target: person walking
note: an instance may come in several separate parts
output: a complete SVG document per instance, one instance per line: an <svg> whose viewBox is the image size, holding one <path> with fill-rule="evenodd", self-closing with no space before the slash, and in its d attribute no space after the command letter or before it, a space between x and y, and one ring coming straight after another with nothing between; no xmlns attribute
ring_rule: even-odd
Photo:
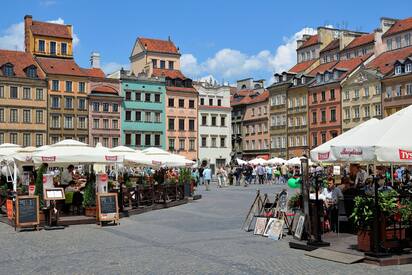
<svg viewBox="0 0 412 275"><path fill-rule="evenodd" d="M202 166L198 169L199 179L199 187L201 184L202 186L204 182L203 173L204 169Z"/></svg>
<svg viewBox="0 0 412 275"><path fill-rule="evenodd" d="M263 185L264 183L264 177L266 173L265 167L260 164L259 164L256 169L256 172L259 180L259 184Z"/></svg>
<svg viewBox="0 0 412 275"><path fill-rule="evenodd" d="M212 172L210 168L211 167L206 167L205 169L204 167L203 174L203 179L206 190L206 191L210 191L209 187L212 177Z"/></svg>
<svg viewBox="0 0 412 275"><path fill-rule="evenodd" d="M289 170L287 165L284 162L283 165L281 167L281 179L282 177L281 184L282 184L286 183L288 179L288 174Z"/></svg>
<svg viewBox="0 0 412 275"><path fill-rule="evenodd" d="M267 180L267 184L272 184L272 182L273 170L271 166L269 166L266 168L266 172L267 176L266 178Z"/></svg>

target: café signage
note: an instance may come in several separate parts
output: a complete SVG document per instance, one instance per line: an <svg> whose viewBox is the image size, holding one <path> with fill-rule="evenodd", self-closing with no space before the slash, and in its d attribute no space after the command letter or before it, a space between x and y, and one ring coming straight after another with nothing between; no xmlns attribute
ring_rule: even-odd
<svg viewBox="0 0 412 275"><path fill-rule="evenodd" d="M412 160L412 151L410 151L399 149L399 159L402 160Z"/></svg>
<svg viewBox="0 0 412 275"><path fill-rule="evenodd" d="M318 160L325 160L329 159L330 152L325 152L327 153L318 153Z"/></svg>

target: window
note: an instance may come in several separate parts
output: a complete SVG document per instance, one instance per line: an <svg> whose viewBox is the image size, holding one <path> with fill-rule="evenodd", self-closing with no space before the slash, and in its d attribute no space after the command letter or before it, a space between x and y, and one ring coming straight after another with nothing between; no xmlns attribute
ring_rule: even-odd
<svg viewBox="0 0 412 275"><path fill-rule="evenodd" d="M173 131L174 129L175 131L175 120L173 118L169 118L168 123L168 129Z"/></svg>
<svg viewBox="0 0 412 275"><path fill-rule="evenodd" d="M52 90L54 91L58 91L59 89L59 80L52 80Z"/></svg>
<svg viewBox="0 0 412 275"><path fill-rule="evenodd" d="M354 118L357 119L360 117L359 106L355 106L354 109Z"/></svg>
<svg viewBox="0 0 412 275"><path fill-rule="evenodd" d="M113 119L112 122L112 128L114 129L118 129L119 128L119 124L117 119Z"/></svg>
<svg viewBox="0 0 412 275"><path fill-rule="evenodd" d="M108 143L109 139L106 137L104 137L103 140L103 144L101 144L105 147L109 147L108 146L109 141Z"/></svg>
<svg viewBox="0 0 412 275"><path fill-rule="evenodd" d="M381 93L381 88L380 84L377 84L375 87L375 93L376 95L380 95Z"/></svg>
<svg viewBox="0 0 412 275"><path fill-rule="evenodd" d="M72 81L66 81L66 92L72 92Z"/></svg>
<svg viewBox="0 0 412 275"><path fill-rule="evenodd" d="M39 40L39 44L38 49L39 52L45 52L45 41L43 40Z"/></svg>
<svg viewBox="0 0 412 275"><path fill-rule="evenodd" d="M65 108L68 109L73 109L73 98L71 97L65 97Z"/></svg>
<svg viewBox="0 0 412 275"><path fill-rule="evenodd" d="M404 36L405 42L405 46L410 46L411 44L411 35L412 34L409 33L405 34L405 38Z"/></svg>
<svg viewBox="0 0 412 275"><path fill-rule="evenodd" d="M64 124L64 128L68 129L72 129L73 127L73 117L71 116L65 116Z"/></svg>
<svg viewBox="0 0 412 275"><path fill-rule="evenodd" d="M331 134L331 138L333 138L337 137L338 133L335 131L333 131L329 134Z"/></svg>
<svg viewBox="0 0 412 275"><path fill-rule="evenodd" d="M201 147L207 147L207 137L201 137Z"/></svg>
<svg viewBox="0 0 412 275"><path fill-rule="evenodd" d="M226 117L225 116L221 116L221 121L220 125L221 127L225 127L226 125Z"/></svg>
<svg viewBox="0 0 412 275"><path fill-rule="evenodd" d="M168 61L170 71L171 70L175 69L174 68L174 61Z"/></svg>
<svg viewBox="0 0 412 275"><path fill-rule="evenodd" d="M220 147L224 148L225 146L226 148L226 137L220 137Z"/></svg>
<svg viewBox="0 0 412 275"><path fill-rule="evenodd" d="M145 122L151 123L150 122L152 121L151 116L151 112L145 112Z"/></svg>
<svg viewBox="0 0 412 275"><path fill-rule="evenodd" d="M78 117L78 128L82 129L86 129L87 128L86 125L86 117L82 116L80 117Z"/></svg>
<svg viewBox="0 0 412 275"><path fill-rule="evenodd" d="M402 86L401 85L397 85L396 88L396 96L402 96Z"/></svg>
<svg viewBox="0 0 412 275"><path fill-rule="evenodd" d="M174 139L169 139L168 144L169 142L169 151L174 151L175 145L175 139L173 138Z"/></svg>
<svg viewBox="0 0 412 275"><path fill-rule="evenodd" d="M154 146L160 146L160 135L159 134L155 134L154 137Z"/></svg>
<svg viewBox="0 0 412 275"><path fill-rule="evenodd" d="M216 147L217 147L216 137L212 137L211 140L211 147L215 148Z"/></svg>
<svg viewBox="0 0 412 275"><path fill-rule="evenodd" d="M145 93L145 102L150 102L151 100L151 94L149 93Z"/></svg>
<svg viewBox="0 0 412 275"><path fill-rule="evenodd" d="M412 95L412 83L408 83L407 85L406 83L406 95Z"/></svg>
<svg viewBox="0 0 412 275"><path fill-rule="evenodd" d="M36 147L44 146L43 145L43 134L36 134L35 140L36 138L35 143Z"/></svg>
<svg viewBox="0 0 412 275"><path fill-rule="evenodd" d="M85 82L80 82L78 83L79 87L79 91L80 93L84 93L85 91Z"/></svg>
<svg viewBox="0 0 412 275"><path fill-rule="evenodd" d="M118 106L120 105L117 104L113 104L112 107L112 111L114 112L118 112L119 110Z"/></svg>
<svg viewBox="0 0 412 275"><path fill-rule="evenodd" d="M3 73L5 76L9 76L9 77L14 75L13 66L12 64L5 64L3 68Z"/></svg>
<svg viewBox="0 0 412 275"><path fill-rule="evenodd" d="M27 77L32 78L37 78L37 70L35 66L31 66L28 68L27 69L26 73Z"/></svg>
<svg viewBox="0 0 412 275"><path fill-rule="evenodd" d="M330 100L335 100L335 91L336 90L332 89L330 91Z"/></svg>
<svg viewBox="0 0 412 275"><path fill-rule="evenodd" d="M35 120L37 124L42 124L43 122L43 111L41 110L36 110L36 116Z"/></svg>
<svg viewBox="0 0 412 275"><path fill-rule="evenodd" d="M1 108L0 111L0 122L5 122L5 112L4 108Z"/></svg>
<svg viewBox="0 0 412 275"><path fill-rule="evenodd" d="M344 100L349 100L350 96L350 92L347 90L345 91L344 92Z"/></svg>
<svg viewBox="0 0 412 275"><path fill-rule="evenodd" d="M67 43L61 43L61 55L67 55Z"/></svg>
<svg viewBox="0 0 412 275"><path fill-rule="evenodd" d="M100 120L98 119L93 119L93 128L98 129L100 128L99 124Z"/></svg>
<svg viewBox="0 0 412 275"><path fill-rule="evenodd" d="M125 144L130 146L131 144L131 134L130 133L126 133L125 136Z"/></svg>
<svg viewBox="0 0 412 275"><path fill-rule="evenodd" d="M149 134L145 134L145 146L150 146L151 144L151 135Z"/></svg>
<svg viewBox="0 0 412 275"><path fill-rule="evenodd" d="M212 116L211 119L211 126L217 126L216 121L217 117L216 116Z"/></svg>
<svg viewBox="0 0 412 275"><path fill-rule="evenodd" d="M386 43L387 45L387 50L392 50L392 39L387 39Z"/></svg>
<svg viewBox="0 0 412 275"><path fill-rule="evenodd" d="M317 102L317 93L313 93L312 95L313 99L312 103L313 101L313 103Z"/></svg>
<svg viewBox="0 0 412 275"><path fill-rule="evenodd" d="M93 102L92 104L92 108L94 112L99 112L100 107L100 103L98 102Z"/></svg>
<svg viewBox="0 0 412 275"><path fill-rule="evenodd" d="M36 91L36 100L43 100L43 89L37 88Z"/></svg>
<svg viewBox="0 0 412 275"><path fill-rule="evenodd" d="M108 103L104 103L102 104L103 108L103 112L109 112L109 104Z"/></svg>
<svg viewBox="0 0 412 275"><path fill-rule="evenodd" d="M17 99L18 97L18 87L12 86L10 88L10 98L13 99Z"/></svg>
<svg viewBox="0 0 412 275"><path fill-rule="evenodd" d="M161 69L165 69L165 61L164 60L160 60L160 67Z"/></svg>
<svg viewBox="0 0 412 275"><path fill-rule="evenodd" d="M312 123L315 124L317 123L317 112L312 112Z"/></svg>
<svg viewBox="0 0 412 275"><path fill-rule="evenodd" d="M354 91L354 99L358 99L360 95L359 91L360 90L356 88Z"/></svg>
<svg viewBox="0 0 412 275"><path fill-rule="evenodd" d="M321 133L321 137L322 143L325 143L326 141L326 133Z"/></svg>
<svg viewBox="0 0 412 275"><path fill-rule="evenodd" d="M15 123L18 122L18 110L16 109L10 109L10 121L11 123Z"/></svg>
<svg viewBox="0 0 412 275"><path fill-rule="evenodd" d="M388 98L392 96L392 87L387 87L386 90L386 95Z"/></svg>
<svg viewBox="0 0 412 275"><path fill-rule="evenodd" d="M15 144L19 143L18 142L18 137L17 133L10 133L10 143Z"/></svg>
<svg viewBox="0 0 412 275"><path fill-rule="evenodd" d="M405 65L405 73L409 73L412 72L412 63L409 63Z"/></svg>
<svg viewBox="0 0 412 275"><path fill-rule="evenodd" d="M395 67L395 75L398 75L402 73L402 67L403 66L399 65Z"/></svg>
<svg viewBox="0 0 412 275"><path fill-rule="evenodd" d="M213 106L213 100L211 97L209 100L209 106Z"/></svg>
<svg viewBox="0 0 412 275"><path fill-rule="evenodd" d="M23 90L23 99L30 99L31 97L31 89L27 87L24 87Z"/></svg>
<svg viewBox="0 0 412 275"><path fill-rule="evenodd" d="M119 146L118 138L112 138L112 147L116 147Z"/></svg>
<svg viewBox="0 0 412 275"><path fill-rule="evenodd" d="M374 106L375 110L375 116L380 116L381 114L381 105L379 104L377 104Z"/></svg>
<svg viewBox="0 0 412 275"><path fill-rule="evenodd" d="M60 128L60 116L58 115L52 115L51 118L51 127L54 128Z"/></svg>
<svg viewBox="0 0 412 275"><path fill-rule="evenodd" d="M103 119L103 127L104 129L108 129L109 127L109 120L107 119Z"/></svg>
<svg viewBox="0 0 412 275"><path fill-rule="evenodd" d="M401 38L402 37L398 36L395 38L396 44L396 48L401 48Z"/></svg>
<svg viewBox="0 0 412 275"><path fill-rule="evenodd" d="M195 129L195 120L193 119L189 119L189 131L194 131Z"/></svg>
<svg viewBox="0 0 412 275"><path fill-rule="evenodd" d="M135 101L142 101L142 93L140 92L136 92L135 95Z"/></svg>
<svg viewBox="0 0 412 275"><path fill-rule="evenodd" d="M222 106L222 101L223 100L219 99L217 101L217 106Z"/></svg>
<svg viewBox="0 0 412 275"><path fill-rule="evenodd" d="M331 109L330 112L330 116L331 116L330 120L333 122L337 121L336 120L336 109Z"/></svg>
<svg viewBox="0 0 412 275"><path fill-rule="evenodd" d="M155 121L156 123L160 123L161 121L161 113L159 112L155 112Z"/></svg>
<svg viewBox="0 0 412 275"><path fill-rule="evenodd" d="M4 98L4 86L0 86L0 98Z"/></svg>
<svg viewBox="0 0 412 275"><path fill-rule="evenodd" d="M154 102L159 103L161 98L161 95L157 93L154 95Z"/></svg>
<svg viewBox="0 0 412 275"><path fill-rule="evenodd" d="M179 150L185 150L185 140L183 139L179 139Z"/></svg>
<svg viewBox="0 0 412 275"><path fill-rule="evenodd" d="M207 116L206 115L202 115L202 124L200 125L204 126L207 126Z"/></svg>
<svg viewBox="0 0 412 275"><path fill-rule="evenodd" d="M135 114L135 121L141 121L142 118L141 111L136 111Z"/></svg>
<svg viewBox="0 0 412 275"><path fill-rule="evenodd" d="M370 106L368 105L366 106L364 106L364 117L370 117Z"/></svg>
<svg viewBox="0 0 412 275"><path fill-rule="evenodd" d="M184 131L185 129L185 124L184 121L185 123L184 119L179 119L179 131Z"/></svg>
<svg viewBox="0 0 412 275"><path fill-rule="evenodd" d="M142 143L141 140L141 134L139 133L137 134L135 134L135 143L136 147L140 147Z"/></svg>
<svg viewBox="0 0 412 275"><path fill-rule="evenodd" d="M126 101L131 101L131 92L130 91L126 91L125 95L126 99Z"/></svg>
<svg viewBox="0 0 412 275"><path fill-rule="evenodd" d="M364 97L369 97L369 87L367 86L365 87L364 88Z"/></svg>
<svg viewBox="0 0 412 275"><path fill-rule="evenodd" d="M153 68L157 68L157 59L152 59L152 64Z"/></svg>
<svg viewBox="0 0 412 275"><path fill-rule="evenodd" d="M125 120L127 121L131 121L131 111L126 111L125 114Z"/></svg>
<svg viewBox="0 0 412 275"><path fill-rule="evenodd" d="M55 55L56 53L56 42L52 42L54 41L50 42L50 54Z"/></svg>
<svg viewBox="0 0 412 275"><path fill-rule="evenodd" d="M83 98L79 98L78 101L78 109L81 110L86 110L86 100Z"/></svg>
<svg viewBox="0 0 412 275"><path fill-rule="evenodd" d="M195 101L193 100L189 100L189 108L193 109L195 106Z"/></svg>
<svg viewBox="0 0 412 275"><path fill-rule="evenodd" d="M344 109L345 119L350 119L350 109L349 108L346 108Z"/></svg>
<svg viewBox="0 0 412 275"><path fill-rule="evenodd" d="M174 107L174 98L169 98L168 101L168 106L170 107Z"/></svg>
<svg viewBox="0 0 412 275"><path fill-rule="evenodd" d="M200 98L200 105L204 105L204 98Z"/></svg>
<svg viewBox="0 0 412 275"><path fill-rule="evenodd" d="M323 110L321 112L321 122L326 122L326 112L327 111Z"/></svg>
<svg viewBox="0 0 412 275"><path fill-rule="evenodd" d="M189 149L190 151L194 151L195 149L195 139L189 139Z"/></svg>
<svg viewBox="0 0 412 275"><path fill-rule="evenodd" d="M180 99L178 100L179 104L179 108L184 108L184 99Z"/></svg>

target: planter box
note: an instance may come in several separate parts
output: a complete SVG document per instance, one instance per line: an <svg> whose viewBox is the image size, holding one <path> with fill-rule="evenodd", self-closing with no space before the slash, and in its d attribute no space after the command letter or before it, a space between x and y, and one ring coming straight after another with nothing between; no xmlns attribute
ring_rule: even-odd
<svg viewBox="0 0 412 275"><path fill-rule="evenodd" d="M96 217L96 207L86 207L85 210L85 216L90 217Z"/></svg>
<svg viewBox="0 0 412 275"><path fill-rule="evenodd" d="M381 232L381 236L380 237L381 241L383 241L383 246L388 249L393 248L397 248L398 244L396 242L390 241L394 239L403 240L404 240L406 235L405 232L406 232L405 228L397 229L396 231L392 228L388 228L383 232ZM359 230L358 233L357 237L358 243L358 250L365 252L367 252L371 251L371 248L373 244L373 234L371 230Z"/></svg>

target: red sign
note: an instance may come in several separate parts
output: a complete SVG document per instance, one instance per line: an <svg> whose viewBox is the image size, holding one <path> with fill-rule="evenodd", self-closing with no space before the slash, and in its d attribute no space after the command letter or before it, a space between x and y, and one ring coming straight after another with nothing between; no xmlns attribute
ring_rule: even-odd
<svg viewBox="0 0 412 275"><path fill-rule="evenodd" d="M349 157L357 155L362 155L363 151L362 150L350 149L345 148L339 153L342 155L348 155Z"/></svg>
<svg viewBox="0 0 412 275"><path fill-rule="evenodd" d="M400 160L412 160L412 151L408 151L400 149L399 150L399 156Z"/></svg>
<svg viewBox="0 0 412 275"><path fill-rule="evenodd" d="M47 177L43 175L42 181L44 185L47 181Z"/></svg>
<svg viewBox="0 0 412 275"><path fill-rule="evenodd" d="M106 161L117 161L117 156L105 156Z"/></svg>
<svg viewBox="0 0 412 275"><path fill-rule="evenodd" d="M31 184L29 186L29 195L34 195L35 189L35 185Z"/></svg>
<svg viewBox="0 0 412 275"><path fill-rule="evenodd" d="M103 181L107 181L108 176L106 175L108 174L100 174L100 180Z"/></svg>
<svg viewBox="0 0 412 275"><path fill-rule="evenodd" d="M152 164L157 165L161 165L161 162L159 161L152 160Z"/></svg>
<svg viewBox="0 0 412 275"><path fill-rule="evenodd" d="M13 219L13 201L9 199L6 201L7 215L8 219L11 220Z"/></svg>
<svg viewBox="0 0 412 275"><path fill-rule="evenodd" d="M47 162L56 161L56 156L44 157L42 156L41 158L43 162Z"/></svg>
<svg viewBox="0 0 412 275"><path fill-rule="evenodd" d="M328 153L318 153L318 159L321 160L325 160L329 159L330 152L326 152Z"/></svg>

